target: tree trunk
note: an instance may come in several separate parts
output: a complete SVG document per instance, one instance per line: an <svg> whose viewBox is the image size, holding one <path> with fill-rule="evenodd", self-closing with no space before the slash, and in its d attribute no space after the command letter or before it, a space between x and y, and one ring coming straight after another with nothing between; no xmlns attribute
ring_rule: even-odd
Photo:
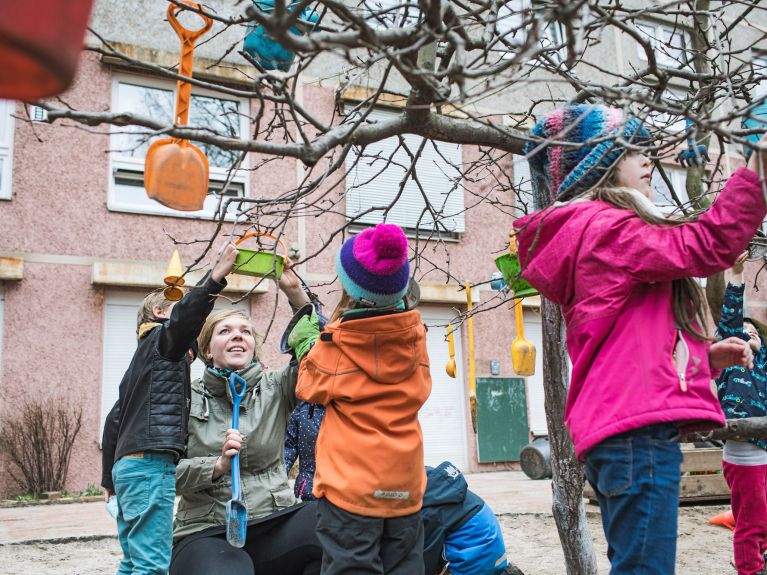
<svg viewBox="0 0 767 575"><path fill-rule="evenodd" d="M569 368L564 336L564 321L559 306L542 298L543 358L543 374L545 398L545 407L551 452L553 505L553 512L565 558L568 575L596 575L597 567L583 502L584 473L581 463L576 459L572 442L564 424L564 410L569 378Z"/></svg>

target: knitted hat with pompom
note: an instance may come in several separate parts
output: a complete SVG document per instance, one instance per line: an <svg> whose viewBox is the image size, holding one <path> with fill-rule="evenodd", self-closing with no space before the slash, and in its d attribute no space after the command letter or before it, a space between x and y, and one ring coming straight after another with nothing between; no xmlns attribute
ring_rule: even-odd
<svg viewBox="0 0 767 575"><path fill-rule="evenodd" d="M532 140L528 142L525 148L534 182L538 181L545 186L545 197L549 202L567 200L598 185L627 150L625 143L648 148L652 143L652 137L641 119L625 115L620 109L588 104L578 104L557 109L540 119L531 130Z"/></svg>
<svg viewBox="0 0 767 575"><path fill-rule="evenodd" d="M407 290L409 277L408 244L405 234L399 226L392 224L378 224L373 228L369 228L349 239L344 243L336 258L336 269L344 289L349 296L366 307L375 308L384 308L396 305L404 296Z"/></svg>

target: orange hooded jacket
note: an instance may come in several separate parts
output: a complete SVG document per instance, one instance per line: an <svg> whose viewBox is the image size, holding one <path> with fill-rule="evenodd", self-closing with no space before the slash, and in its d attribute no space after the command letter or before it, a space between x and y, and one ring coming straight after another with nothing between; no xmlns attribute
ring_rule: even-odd
<svg viewBox="0 0 767 575"><path fill-rule="evenodd" d="M387 518L408 515L420 510L426 483L421 430L417 413L431 392L431 381L426 343L426 330L418 310L330 323L302 362L295 394L302 400L328 405L320 431L316 448L316 469L313 492L316 497L325 497L336 506L358 515Z"/></svg>

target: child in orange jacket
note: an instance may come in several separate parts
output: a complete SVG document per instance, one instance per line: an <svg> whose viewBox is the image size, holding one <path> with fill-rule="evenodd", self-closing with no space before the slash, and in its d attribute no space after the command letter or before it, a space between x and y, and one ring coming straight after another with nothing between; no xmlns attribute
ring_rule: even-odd
<svg viewBox="0 0 767 575"><path fill-rule="evenodd" d="M423 575L423 528L420 513L426 482L421 431L417 413L430 394L431 386L425 329L419 312L406 309L403 300L409 283L408 242L398 225L381 224L345 241L335 261L344 292L340 304L319 339L302 362L296 392L299 399L328 406L316 446L316 470L313 493L319 500L317 533L323 548L322 575L381 574Z"/></svg>

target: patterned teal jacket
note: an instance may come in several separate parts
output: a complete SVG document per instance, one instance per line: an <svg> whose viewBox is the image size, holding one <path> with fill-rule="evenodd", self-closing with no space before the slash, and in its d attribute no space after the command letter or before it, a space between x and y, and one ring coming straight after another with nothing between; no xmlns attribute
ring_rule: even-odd
<svg viewBox="0 0 767 575"><path fill-rule="evenodd" d="M750 417L759 417L767 415L767 350L763 341L762 346L754 358L754 367L751 371L743 367L731 367L724 370L717 382L717 392L720 403L727 419L734 419ZM743 327L743 307L745 286L736 286L728 282L721 316L718 326L718 332L721 339L735 336L748 342L749 338ZM767 442L763 439L752 439L751 442L767 450Z"/></svg>

